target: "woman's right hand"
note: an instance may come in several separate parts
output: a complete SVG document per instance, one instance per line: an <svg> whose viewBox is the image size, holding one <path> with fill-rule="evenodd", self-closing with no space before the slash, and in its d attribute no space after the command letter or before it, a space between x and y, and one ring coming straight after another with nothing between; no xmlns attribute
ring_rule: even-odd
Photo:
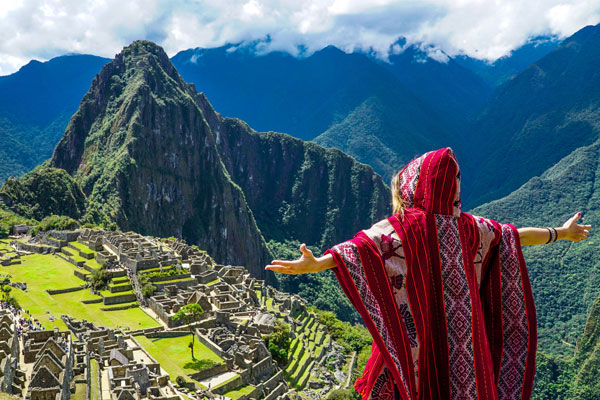
<svg viewBox="0 0 600 400"><path fill-rule="evenodd" d="M335 263L331 254L327 254L319 258L315 258L311 250L308 249L305 244L300 245L301 256L299 259L291 261L279 260L273 260L271 264L267 265L265 269L287 274L298 274L319 272L323 270L335 267Z"/></svg>

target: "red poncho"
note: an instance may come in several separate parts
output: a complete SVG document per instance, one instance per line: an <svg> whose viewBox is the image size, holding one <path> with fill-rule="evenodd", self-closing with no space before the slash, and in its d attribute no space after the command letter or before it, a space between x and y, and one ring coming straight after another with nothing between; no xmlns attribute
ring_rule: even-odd
<svg viewBox="0 0 600 400"><path fill-rule="evenodd" d="M327 251L334 256L337 266L334 271L345 293L361 315L374 340L372 353L363 375L355 384L357 391L366 399L529 399L533 385L537 336L535 311L530 284L520 246L518 233L514 226L460 212L460 174L458 164L451 149L441 149L424 155L410 162L401 173L402 195L406 206L403 215L394 215L357 234L352 240L340 244Z"/></svg>

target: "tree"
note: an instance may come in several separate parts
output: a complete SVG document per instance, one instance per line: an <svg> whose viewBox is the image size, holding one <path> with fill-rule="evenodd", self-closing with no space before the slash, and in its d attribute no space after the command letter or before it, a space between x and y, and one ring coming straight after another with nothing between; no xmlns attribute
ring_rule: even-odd
<svg viewBox="0 0 600 400"><path fill-rule="evenodd" d="M195 335L194 330L193 323L199 320L203 312L202 307L198 304L188 304L181 307L173 317L174 321L182 322L184 324L188 324L190 331L192 334L192 340L189 345L191 351L191 355L192 359L195 359L194 354L194 343Z"/></svg>
<svg viewBox="0 0 600 400"><path fill-rule="evenodd" d="M281 364L285 364L288 359L288 355L291 343L290 331L291 333L290 325L279 321L276 321L273 332L265 338L266 345L272 356L275 360Z"/></svg>

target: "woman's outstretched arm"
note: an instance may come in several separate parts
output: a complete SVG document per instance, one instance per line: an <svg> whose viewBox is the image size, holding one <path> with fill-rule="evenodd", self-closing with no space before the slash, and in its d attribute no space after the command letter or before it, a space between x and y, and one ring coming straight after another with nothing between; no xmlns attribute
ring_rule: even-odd
<svg viewBox="0 0 600 400"><path fill-rule="evenodd" d="M319 272L323 270L332 268L336 266L335 262L331 254L327 254L319 258L315 258L311 250L308 249L304 243L299 247L302 255L298 260L289 261L279 260L273 260L271 264L266 266L265 269L287 274L298 274Z"/></svg>
<svg viewBox="0 0 600 400"><path fill-rule="evenodd" d="M581 225L576 223L581 217L581 213L578 212L563 224L563 226L555 229L557 236L556 240L560 240L579 241L587 239L591 225ZM521 245L536 245L548 243L551 234L549 229L543 228L527 227L518 229Z"/></svg>

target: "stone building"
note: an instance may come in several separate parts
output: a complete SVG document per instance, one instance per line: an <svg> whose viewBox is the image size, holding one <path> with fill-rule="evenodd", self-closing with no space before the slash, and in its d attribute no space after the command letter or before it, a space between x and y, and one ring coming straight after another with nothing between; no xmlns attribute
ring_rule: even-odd
<svg viewBox="0 0 600 400"><path fill-rule="evenodd" d="M29 331L24 333L23 340L23 348L24 362L33 365L25 399L38 400L66 400L70 399L71 383L73 375L73 346L69 332L55 331Z"/></svg>
<svg viewBox="0 0 600 400"><path fill-rule="evenodd" d="M25 373L19 370L19 342L12 316L4 311L0 316L0 391L21 396L25 379Z"/></svg>

